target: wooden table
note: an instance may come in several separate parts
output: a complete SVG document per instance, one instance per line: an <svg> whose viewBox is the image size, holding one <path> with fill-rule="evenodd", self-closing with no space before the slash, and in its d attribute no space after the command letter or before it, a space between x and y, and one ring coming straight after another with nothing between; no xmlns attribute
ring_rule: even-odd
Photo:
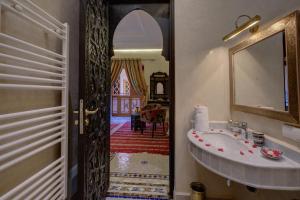
<svg viewBox="0 0 300 200"><path fill-rule="evenodd" d="M140 113L135 113L131 114L131 130L138 131L136 130L141 129L141 118Z"/></svg>

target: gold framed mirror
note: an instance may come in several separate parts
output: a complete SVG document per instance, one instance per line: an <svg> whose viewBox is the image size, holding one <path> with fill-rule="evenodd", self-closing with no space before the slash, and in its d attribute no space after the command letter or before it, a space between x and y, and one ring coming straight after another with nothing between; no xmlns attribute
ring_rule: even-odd
<svg viewBox="0 0 300 200"><path fill-rule="evenodd" d="M295 11L287 16L258 31L247 39L229 49L230 79L230 98L231 110L245 112L259 115L294 124L299 124L299 99L300 91L299 87L300 75L299 59L300 55L300 41L299 36L300 32L299 19L299 11Z"/></svg>

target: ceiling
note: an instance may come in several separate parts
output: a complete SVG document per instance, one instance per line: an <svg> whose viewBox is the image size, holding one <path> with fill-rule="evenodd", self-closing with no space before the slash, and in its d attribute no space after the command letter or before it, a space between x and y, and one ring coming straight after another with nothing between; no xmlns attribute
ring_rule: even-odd
<svg viewBox="0 0 300 200"><path fill-rule="evenodd" d="M121 20L116 29L114 35L113 39L114 49L161 49L163 46L163 38L161 30L158 24L153 17L144 11L140 10L136 10L131 12Z"/></svg>

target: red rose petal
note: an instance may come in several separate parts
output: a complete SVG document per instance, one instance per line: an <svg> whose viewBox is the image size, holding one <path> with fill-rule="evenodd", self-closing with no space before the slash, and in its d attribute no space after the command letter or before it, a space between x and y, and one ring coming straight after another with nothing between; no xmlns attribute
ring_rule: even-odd
<svg viewBox="0 0 300 200"><path fill-rule="evenodd" d="M257 148L257 145L255 144L254 143L252 147L254 148Z"/></svg>
<svg viewBox="0 0 300 200"><path fill-rule="evenodd" d="M243 141L247 144L250 142L246 140L247 141Z"/></svg>
<svg viewBox="0 0 300 200"><path fill-rule="evenodd" d="M244 152L242 151L240 151L240 155L244 155Z"/></svg>
<svg viewBox="0 0 300 200"><path fill-rule="evenodd" d="M199 138L198 141L203 142L203 139Z"/></svg>
<svg viewBox="0 0 300 200"><path fill-rule="evenodd" d="M222 148L218 148L218 151L223 152L224 152L224 149Z"/></svg>
<svg viewBox="0 0 300 200"><path fill-rule="evenodd" d="M253 154L253 151L252 150L248 150L249 153Z"/></svg>
<svg viewBox="0 0 300 200"><path fill-rule="evenodd" d="M277 150L274 150L273 153L276 157L279 157L281 153Z"/></svg>
<svg viewBox="0 0 300 200"><path fill-rule="evenodd" d="M209 147L210 146L212 145L210 144L205 144L205 146Z"/></svg>
<svg viewBox="0 0 300 200"><path fill-rule="evenodd" d="M193 136L196 138L199 138L199 136L197 135Z"/></svg>
<svg viewBox="0 0 300 200"><path fill-rule="evenodd" d="M196 132L192 132L192 134L196 134Z"/></svg>
<svg viewBox="0 0 300 200"><path fill-rule="evenodd" d="M265 149L264 149L261 151L267 154L267 150Z"/></svg>
<svg viewBox="0 0 300 200"><path fill-rule="evenodd" d="M278 150L274 150L274 154L279 155L282 153Z"/></svg>

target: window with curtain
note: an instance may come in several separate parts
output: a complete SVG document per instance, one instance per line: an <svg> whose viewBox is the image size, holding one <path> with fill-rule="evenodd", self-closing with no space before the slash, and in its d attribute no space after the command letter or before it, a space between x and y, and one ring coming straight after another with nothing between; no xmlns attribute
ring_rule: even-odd
<svg viewBox="0 0 300 200"><path fill-rule="evenodd" d="M112 111L113 116L127 116L134 112L135 107L139 107L144 105L147 94L147 86L145 80L142 64L140 59L112 59L112 75L111 79L112 83Z"/></svg>

